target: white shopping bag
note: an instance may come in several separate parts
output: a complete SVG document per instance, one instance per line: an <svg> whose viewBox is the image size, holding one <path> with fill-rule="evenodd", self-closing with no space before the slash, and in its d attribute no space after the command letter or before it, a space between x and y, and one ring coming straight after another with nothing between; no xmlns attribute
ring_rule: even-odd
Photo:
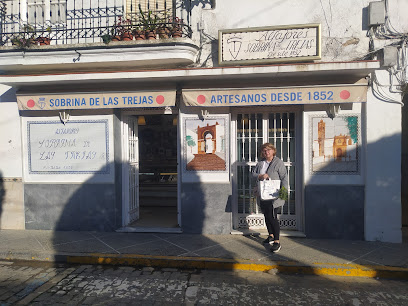
<svg viewBox="0 0 408 306"><path fill-rule="evenodd" d="M258 181L258 190L260 197L261 200L274 200L278 198L279 197L279 193L281 181L280 180L276 180L266 179L267 180Z"/></svg>

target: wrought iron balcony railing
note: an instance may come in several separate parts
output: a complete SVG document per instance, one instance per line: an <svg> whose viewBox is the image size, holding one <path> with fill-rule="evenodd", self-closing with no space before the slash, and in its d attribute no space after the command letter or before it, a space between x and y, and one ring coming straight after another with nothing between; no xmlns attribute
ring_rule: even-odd
<svg viewBox="0 0 408 306"><path fill-rule="evenodd" d="M82 0L0 0L0 46L13 46L27 48L34 44L40 45L47 44L55 45L80 44L103 42L107 43L117 40L130 40L185 37L191 37L191 27L180 18L176 16L176 0L100 0L96 1Z"/></svg>

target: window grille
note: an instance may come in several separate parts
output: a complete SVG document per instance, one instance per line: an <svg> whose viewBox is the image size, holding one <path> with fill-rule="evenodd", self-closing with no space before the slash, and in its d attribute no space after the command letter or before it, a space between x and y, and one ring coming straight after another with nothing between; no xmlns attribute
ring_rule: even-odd
<svg viewBox="0 0 408 306"><path fill-rule="evenodd" d="M272 143L277 149L277 155L284 163L288 171L288 183L289 198L287 203L283 207L278 217L282 228L291 229L297 229L297 222L295 197L296 193L295 178L295 113L291 112L280 112L260 113L239 113L236 117L236 157L237 163L236 172L236 184L238 220L237 221L238 227L245 228L262 228L265 226L263 216L254 193L254 184L252 178L251 172L260 158L260 148L263 143L268 142Z"/></svg>

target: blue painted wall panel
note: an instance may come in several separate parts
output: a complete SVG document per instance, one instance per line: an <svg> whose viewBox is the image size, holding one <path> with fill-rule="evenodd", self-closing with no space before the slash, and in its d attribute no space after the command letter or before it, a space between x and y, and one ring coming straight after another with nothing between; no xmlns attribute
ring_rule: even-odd
<svg viewBox="0 0 408 306"><path fill-rule="evenodd" d="M183 233L223 234L230 234L232 229L231 208L231 188L230 183L185 183L182 185L181 196L182 227Z"/></svg>
<svg viewBox="0 0 408 306"><path fill-rule="evenodd" d="M74 231L113 231L121 226L120 205L115 198L115 185L110 184L25 184L24 189L25 217L25 223L26 229L51 230Z"/></svg>
<svg viewBox="0 0 408 306"><path fill-rule="evenodd" d="M339 185L333 186L321 185L305 186L305 233L308 238L348 239L353 240L364 240L364 186L349 186Z"/></svg>

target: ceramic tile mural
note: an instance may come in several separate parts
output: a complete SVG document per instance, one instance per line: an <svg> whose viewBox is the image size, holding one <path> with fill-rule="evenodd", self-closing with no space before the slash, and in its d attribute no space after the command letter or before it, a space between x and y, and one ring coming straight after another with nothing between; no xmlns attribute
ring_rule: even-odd
<svg viewBox="0 0 408 306"><path fill-rule="evenodd" d="M311 148L311 172L315 174L359 174L360 166L359 167L360 159L359 153L360 137L360 119L358 115L349 115L345 116L337 116L332 119L325 116L311 116L311 138L310 142Z"/></svg>
<svg viewBox="0 0 408 306"><path fill-rule="evenodd" d="M221 115L208 117L202 120L198 118L194 117L184 119L184 133L185 137L184 142L184 160L183 171L226 171L227 169L228 156L227 152L228 148L228 135L227 131L228 123L228 117Z"/></svg>

